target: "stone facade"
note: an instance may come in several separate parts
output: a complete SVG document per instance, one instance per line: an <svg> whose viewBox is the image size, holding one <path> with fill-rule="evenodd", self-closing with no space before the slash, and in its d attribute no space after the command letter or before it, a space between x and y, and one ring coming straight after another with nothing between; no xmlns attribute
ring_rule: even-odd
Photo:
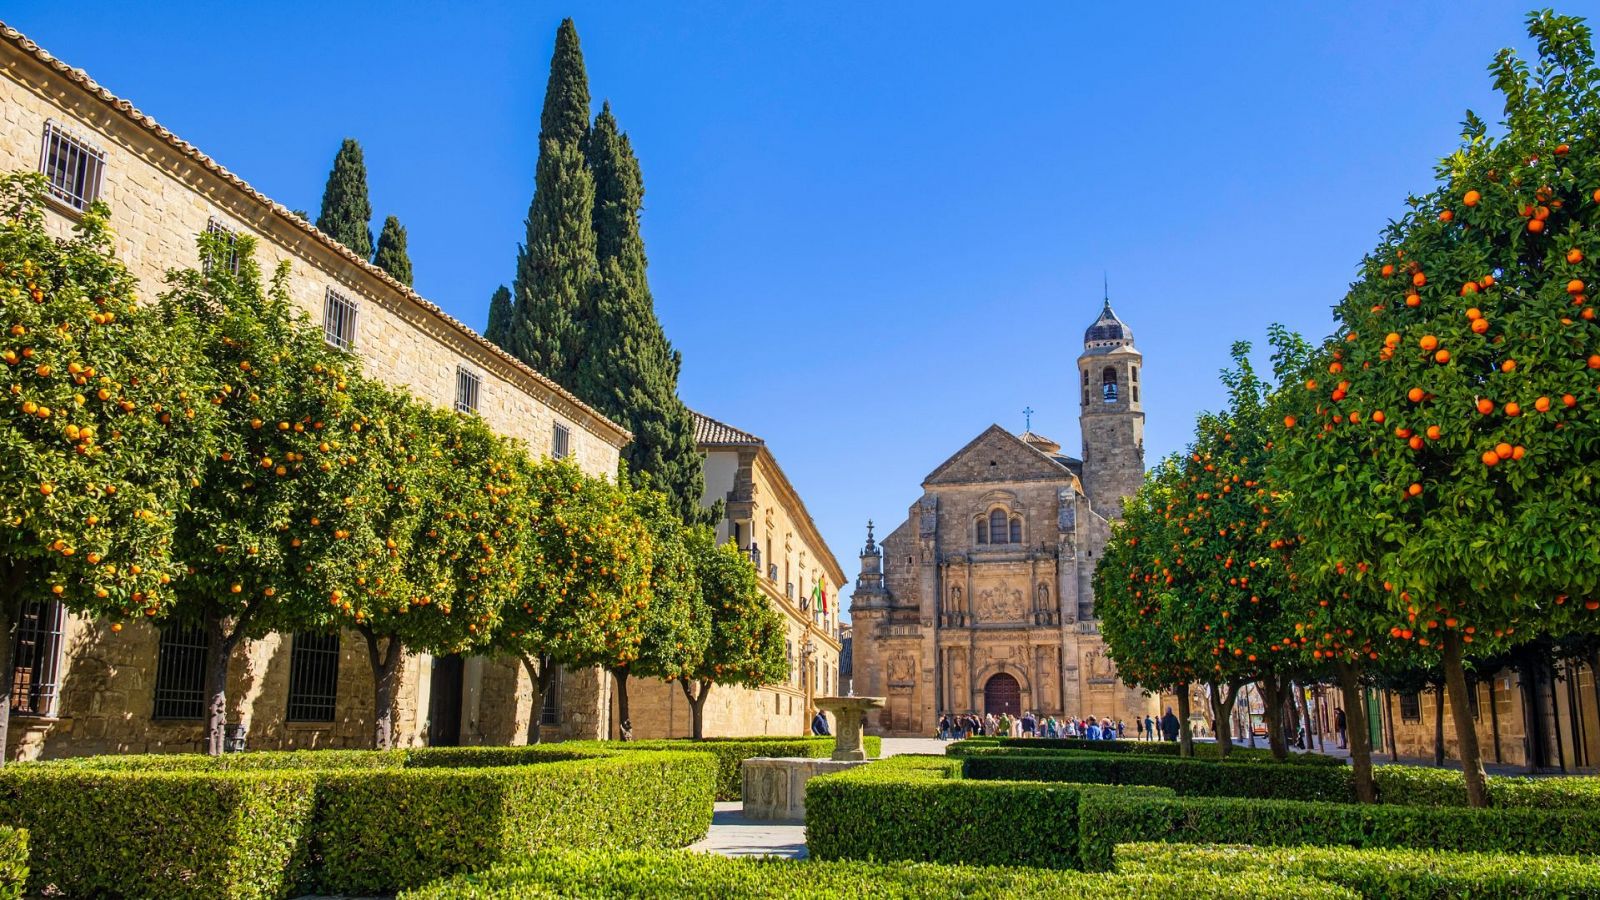
<svg viewBox="0 0 1600 900"><path fill-rule="evenodd" d="M758 570L760 589L787 624L791 673L786 682L757 689L716 685L705 704L704 736L800 735L807 732L813 711L810 698L840 693L839 594L845 583L844 571L823 540L799 496L761 438L696 413L697 446L704 455L705 491L702 502L707 509L722 501L725 513L717 526L718 541L734 543L747 551ZM690 707L680 687L655 680L629 681L630 712L634 734L638 739L688 736L691 732ZM812 598L814 589L821 587L821 604Z"/></svg>
<svg viewBox="0 0 1600 900"><path fill-rule="evenodd" d="M877 545L870 525L851 607L853 689L862 696L886 696L887 706L868 726L873 733L892 735L933 734L940 714L1031 710L1046 715L1131 719L1153 709L1156 703L1119 681L1099 635L1090 578L1109 535L1109 521L1120 517L1122 500L1136 489L1143 474L1143 412L1137 389L1141 359L1128 330L1107 306L1087 333L1081 358L1083 461L1062 455L1058 444L1030 431L1019 436L993 425L927 476L907 519Z"/></svg>
<svg viewBox="0 0 1600 900"><path fill-rule="evenodd" d="M289 291L313 322L322 322L330 290L355 303L358 311L354 347L368 373L447 409L456 403L458 369L478 375L477 412L497 431L524 441L533 453L550 453L558 428L566 431L570 455L590 474L611 475L630 435L548 379L507 355L432 304L266 197L78 70L70 69L13 30L0 26L0 172L41 168L47 122L103 156L95 197L109 204L118 253L151 297L161 291L167 269L199 266L196 236L216 226L255 238L257 258L266 272L287 263ZM109 751L194 750L202 744L199 720L152 721L160 633L140 622L115 635L96 622L66 615L55 640L55 697L43 694L38 715L14 716L7 754L13 758ZM369 745L373 699L364 643L352 633L339 642L337 701L330 721L286 723L291 640L278 634L237 650L230 668L230 721L245 725L252 748ZM402 745L441 739L471 743L521 741L533 710L529 680L519 667L476 658L440 667L427 655L406 659L396 718ZM566 676L551 736L605 736L611 684L591 671ZM78 213L62 202L50 223L65 234ZM430 720L430 712L451 717L449 724ZM432 685L443 684L449 696L434 696Z"/></svg>

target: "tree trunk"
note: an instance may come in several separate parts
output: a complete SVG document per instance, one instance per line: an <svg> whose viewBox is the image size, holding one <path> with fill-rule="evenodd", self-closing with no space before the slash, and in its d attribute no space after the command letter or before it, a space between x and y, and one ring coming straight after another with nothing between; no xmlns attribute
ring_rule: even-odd
<svg viewBox="0 0 1600 900"><path fill-rule="evenodd" d="M1336 667L1337 676L1346 715L1346 732L1353 772L1355 789L1358 801L1364 803L1376 803L1376 793L1373 777L1371 736L1362 696L1359 674L1355 667L1346 662L1337 662Z"/></svg>
<svg viewBox="0 0 1600 900"><path fill-rule="evenodd" d="M1194 757L1193 738L1191 726L1191 716L1190 687L1189 683L1183 683L1177 694L1179 729L1179 756L1184 757Z"/></svg>
<svg viewBox="0 0 1600 900"><path fill-rule="evenodd" d="M1215 722L1215 737L1218 747L1219 758L1226 759L1230 756L1233 747L1232 732L1232 717L1234 706L1239 694L1240 686L1231 684L1224 687L1210 682L1209 687L1213 714Z"/></svg>
<svg viewBox="0 0 1600 900"><path fill-rule="evenodd" d="M1557 689L1558 680L1553 658L1547 657L1544 662L1550 688L1549 692L1552 716L1552 733L1557 754L1559 769L1564 775L1567 771L1564 747L1561 736L1561 719L1559 709L1559 697Z"/></svg>
<svg viewBox="0 0 1600 900"><path fill-rule="evenodd" d="M208 699L205 742L206 752L212 756L220 756L224 751L227 714L226 693L229 660L231 645L223 616L217 612L210 612L205 616L204 627L207 637L206 672L206 687Z"/></svg>
<svg viewBox="0 0 1600 900"><path fill-rule="evenodd" d="M631 734L630 709L629 703L628 688L629 671L627 665L611 670L616 684L616 701L618 712L618 726L626 726L627 732Z"/></svg>
<svg viewBox="0 0 1600 900"><path fill-rule="evenodd" d="M1383 728L1391 763L1398 763L1397 745L1394 724L1392 696L1389 690L1385 689L1383 693Z"/></svg>
<svg viewBox="0 0 1600 900"><path fill-rule="evenodd" d="M694 687L691 687L691 679L685 678L679 682L689 704L691 715L691 738L698 741L703 739L703 713L705 702L713 683L705 679L694 683Z"/></svg>
<svg viewBox="0 0 1600 900"><path fill-rule="evenodd" d="M1282 761L1287 759L1288 752L1283 723L1283 713L1286 699L1285 694L1284 678L1274 674L1260 681L1270 751L1274 759Z"/></svg>
<svg viewBox="0 0 1600 900"><path fill-rule="evenodd" d="M357 628L366 641L374 685L374 748L378 750L392 750L394 743L394 709L399 680L400 664L403 654L401 642L392 636L387 639L386 645L380 654L379 638L369 626L362 625Z"/></svg>
<svg viewBox="0 0 1600 900"><path fill-rule="evenodd" d="M542 743L542 717L548 694L554 683L556 670L554 662L549 654L540 654L536 662L532 655L522 654L521 659L536 688L527 735L527 743L531 745Z"/></svg>
<svg viewBox="0 0 1600 900"><path fill-rule="evenodd" d="M1526 768L1530 774L1538 772L1545 757L1542 729L1537 710L1538 678L1536 662L1526 650L1518 652L1515 668L1518 675L1518 687L1522 694L1522 708L1524 723Z"/></svg>
<svg viewBox="0 0 1600 900"><path fill-rule="evenodd" d="M1463 643L1460 632L1452 629L1445 632L1443 643L1443 659L1447 689L1454 721L1458 735L1459 753L1466 784L1469 806L1480 808L1488 806L1485 776L1475 727L1467 701L1465 676L1463 662Z"/></svg>
<svg viewBox="0 0 1600 900"><path fill-rule="evenodd" d="M14 658L15 638L13 631L20 616L21 601L18 593L22 580L22 567L18 564L8 564L0 592L0 767L9 760L8 732L11 709L11 698L14 685Z"/></svg>
<svg viewBox="0 0 1600 900"><path fill-rule="evenodd" d="M1444 731L1444 706L1445 692L1443 684L1435 686L1435 720L1434 743L1434 767L1443 767L1445 760Z"/></svg>

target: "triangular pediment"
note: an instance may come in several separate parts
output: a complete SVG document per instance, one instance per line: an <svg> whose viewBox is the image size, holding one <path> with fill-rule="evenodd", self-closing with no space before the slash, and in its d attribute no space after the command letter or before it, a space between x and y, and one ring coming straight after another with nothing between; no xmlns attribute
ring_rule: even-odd
<svg viewBox="0 0 1600 900"><path fill-rule="evenodd" d="M1069 479L1073 477L1070 470L998 425L992 425L929 474L924 480L924 485L977 483Z"/></svg>

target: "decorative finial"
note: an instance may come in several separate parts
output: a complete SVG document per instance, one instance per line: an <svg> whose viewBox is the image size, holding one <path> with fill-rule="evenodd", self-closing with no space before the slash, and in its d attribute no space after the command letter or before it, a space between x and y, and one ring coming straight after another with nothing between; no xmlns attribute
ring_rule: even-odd
<svg viewBox="0 0 1600 900"><path fill-rule="evenodd" d="M1109 304L1108 273L1103 270L1103 298L1106 304Z"/></svg>
<svg viewBox="0 0 1600 900"><path fill-rule="evenodd" d="M875 546L873 530L874 526L873 521L869 519L867 523L867 529L866 552L870 553L874 551Z"/></svg>
<svg viewBox="0 0 1600 900"><path fill-rule="evenodd" d="M1024 408L1022 411L1025 416L1025 431L1031 431L1031 417L1034 412L1030 406Z"/></svg>

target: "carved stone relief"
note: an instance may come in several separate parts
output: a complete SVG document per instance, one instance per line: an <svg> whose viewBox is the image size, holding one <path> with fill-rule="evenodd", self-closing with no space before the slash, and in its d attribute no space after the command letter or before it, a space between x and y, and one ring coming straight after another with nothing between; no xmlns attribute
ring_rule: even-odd
<svg viewBox="0 0 1600 900"><path fill-rule="evenodd" d="M1014 622L1023 620L1026 609L1026 603L1022 590L1011 587L1006 581L1002 580L997 584L978 593L975 613L977 620L987 622Z"/></svg>

